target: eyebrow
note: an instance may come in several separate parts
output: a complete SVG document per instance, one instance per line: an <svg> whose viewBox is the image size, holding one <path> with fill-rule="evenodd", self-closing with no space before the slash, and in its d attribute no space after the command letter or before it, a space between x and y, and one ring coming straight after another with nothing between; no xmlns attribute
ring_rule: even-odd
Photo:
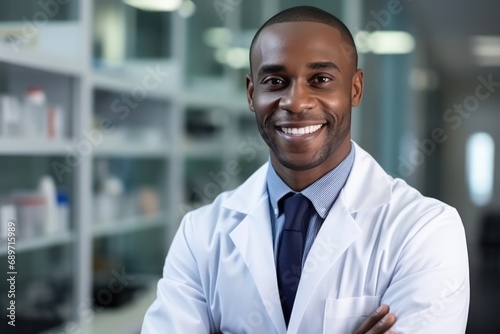
<svg viewBox="0 0 500 334"><path fill-rule="evenodd" d="M285 66L276 64L270 64L268 65L263 65L259 68L257 77L261 77L266 74L278 72L281 72L285 70Z"/></svg>
<svg viewBox="0 0 500 334"><path fill-rule="evenodd" d="M326 61L328 62L318 62L306 64L309 69L315 70L328 69L333 69L339 72L341 72L339 67L335 64L332 62Z"/></svg>
<svg viewBox="0 0 500 334"><path fill-rule="evenodd" d="M270 73L281 72L286 70L285 66L277 64L266 64L268 65L263 65L259 68L258 73L258 77L261 77L265 75ZM307 64L307 68L314 70L332 69L341 72L339 67L335 64L335 63L327 61L325 62L319 62L309 63Z"/></svg>

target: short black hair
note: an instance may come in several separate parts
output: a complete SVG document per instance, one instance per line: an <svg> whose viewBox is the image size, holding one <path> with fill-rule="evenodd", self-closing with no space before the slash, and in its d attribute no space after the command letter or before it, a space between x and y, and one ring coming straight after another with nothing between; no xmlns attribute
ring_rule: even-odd
<svg viewBox="0 0 500 334"><path fill-rule="evenodd" d="M358 56L356 47L353 36L347 27L339 18L334 15L316 7L310 6L296 6L283 10L272 17L268 20L259 28L251 42L249 55L250 59L250 71L251 69L251 58L253 47L262 31L268 26L279 23L294 22L315 22L329 25L339 30L348 43L347 47L354 58L356 69L358 64Z"/></svg>

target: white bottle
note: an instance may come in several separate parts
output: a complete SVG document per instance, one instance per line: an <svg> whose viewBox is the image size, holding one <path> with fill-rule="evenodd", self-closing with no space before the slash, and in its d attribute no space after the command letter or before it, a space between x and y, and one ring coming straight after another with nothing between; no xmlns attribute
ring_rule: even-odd
<svg viewBox="0 0 500 334"><path fill-rule="evenodd" d="M26 92L23 109L23 133L26 138L47 138L47 109L45 92L40 87L31 87Z"/></svg>
<svg viewBox="0 0 500 334"><path fill-rule="evenodd" d="M58 212L57 199L57 193L54 180L49 176L43 176L40 181L39 186L39 193L46 198L46 213L44 221L44 231L45 235L52 235L56 234L59 230Z"/></svg>
<svg viewBox="0 0 500 334"><path fill-rule="evenodd" d="M21 112L22 112L20 104L17 98L13 96L5 95L0 94L0 135L3 137L15 137L20 135L21 129Z"/></svg>

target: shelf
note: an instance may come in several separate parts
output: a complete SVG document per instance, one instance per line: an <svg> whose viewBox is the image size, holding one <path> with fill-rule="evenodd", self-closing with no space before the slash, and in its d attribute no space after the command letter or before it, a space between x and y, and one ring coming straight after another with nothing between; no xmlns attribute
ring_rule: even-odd
<svg viewBox="0 0 500 334"><path fill-rule="evenodd" d="M15 243L15 251L17 255L23 252L40 249L61 245L68 244L72 241L72 234L68 232L66 233L51 236L47 236L37 237L36 239L28 240L21 240ZM0 244L1 248L0 251L0 255L7 255L7 244L4 240Z"/></svg>
<svg viewBox="0 0 500 334"><path fill-rule="evenodd" d="M81 76L84 72L84 67L82 63L65 59L63 59L29 50L16 51L13 47L0 44L0 62L36 69L48 72L52 72L72 76Z"/></svg>
<svg viewBox="0 0 500 334"><path fill-rule="evenodd" d="M157 215L146 216L142 216L130 218L125 219L112 222L96 223L93 228L93 233L94 237L98 237L122 234L126 233L135 232L158 227L167 226L167 219L165 214L155 214Z"/></svg>
<svg viewBox="0 0 500 334"><path fill-rule="evenodd" d="M37 156L56 155L65 155L72 151L65 150L67 146L71 147L71 141L67 140L58 140L36 139L0 139L0 155L33 155Z"/></svg>
<svg viewBox="0 0 500 334"><path fill-rule="evenodd" d="M170 149L166 146L152 145L154 146L131 144L102 144L97 146L94 151L94 155L98 157L120 157L143 158L167 158L170 154Z"/></svg>
<svg viewBox="0 0 500 334"><path fill-rule="evenodd" d="M140 332L145 313L156 298L157 294L157 282L161 277L132 275L135 276L134 282L140 280L145 282L145 289L135 297L132 301L127 304L115 309L101 309L97 308L92 310L92 316L88 321L84 321L77 332L84 334L136 334ZM65 324L40 333L41 334L62 333L67 331L68 324Z"/></svg>
<svg viewBox="0 0 500 334"><path fill-rule="evenodd" d="M186 91L176 91L177 88L165 85L160 85L157 89L147 91L149 98L156 100L168 102L175 101L179 101L187 107L210 108L220 108L228 110L231 113L236 113L239 115L251 114L248 110L248 104L245 92L229 93L222 91L213 92L209 90L201 90L201 89ZM92 82L94 89L98 89L120 93L129 93L138 87L143 87L140 79L117 74L110 74L94 73L92 76Z"/></svg>
<svg viewBox="0 0 500 334"><path fill-rule="evenodd" d="M92 82L94 89L98 89L120 93L130 93L139 88L146 89L143 85L141 78L134 78L123 75L118 75L94 73L92 76ZM154 100L169 102L176 97L176 93L172 91L172 88L165 85L159 85L155 90L147 90L147 97Z"/></svg>
<svg viewBox="0 0 500 334"><path fill-rule="evenodd" d="M248 111L248 102L245 93L237 93L229 92L231 93L221 92L212 93L211 92L198 91L188 91L183 93L180 97L180 99L184 105L188 107L207 108L219 108L228 110L231 113L240 113L244 110Z"/></svg>
<svg viewBox="0 0 500 334"><path fill-rule="evenodd" d="M83 334L97 334L101 333L112 334L134 334L139 333L142 326L143 319L146 312L149 307L156 298L156 287L159 277L150 277L145 290L138 297L128 304L116 309L95 310L95 316L91 322L83 326L82 331ZM136 280L142 278L136 276Z"/></svg>
<svg viewBox="0 0 500 334"><path fill-rule="evenodd" d="M222 143L210 141L210 140L203 142L199 139L200 140L193 140L183 146L182 150L185 156L189 158L210 158L219 157L224 154L223 147Z"/></svg>
<svg viewBox="0 0 500 334"><path fill-rule="evenodd" d="M130 9L120 1L105 4L97 0L78 0L68 10L69 20L61 19L62 12L45 24L29 42L18 50L7 44L0 44L0 89L2 93L22 99L28 87L42 86L51 104L60 105L65 113L66 136L59 140L0 137L0 164L7 172L1 180L8 187L3 191L22 192L34 188L40 177L51 170L52 159L61 163L71 155L87 153L59 187L70 196L72 229L64 234L18 240L15 253L39 263L24 274L23 285L30 286L38 280L52 279L50 268L69 268L70 274L61 290L64 300L51 302L47 307L59 310L67 322L44 333L67 332L70 327L84 334L139 334L145 312L156 296L157 277L145 276L152 271L160 276L164 257L184 212L190 205L183 201L189 191L185 184L191 179L199 184L212 176L210 172L229 168L249 157L237 152L238 145L247 137L249 119L256 116L249 111L246 93L239 72L231 70L206 78L191 80L198 68L186 70L197 57L185 57L191 51L185 41L189 34L189 21L177 15L160 15L148 22L158 27L152 35L146 30L140 32L127 24L133 17L138 26L150 19L148 14ZM111 267L136 269L127 274L135 276L132 287L147 287L134 292L131 302L116 308L92 308L91 318L76 314L97 295L93 289L97 280L111 274ZM114 202L99 196L98 187L105 178L107 168L109 175L120 179L126 191ZM21 22L0 22L0 30L22 38L25 31L38 23L31 15ZM141 215L141 201L148 201L148 190L162 211L153 215ZM144 33L165 41L166 48L141 40ZM7 243L0 240L0 259L7 257ZM201 61L202 73L219 73L219 65L212 72ZM28 13L28 8L14 1L18 12ZM112 190L116 182L105 182L103 191ZM94 210L101 217L125 217L121 219L94 219ZM44 6L41 11L56 11L56 6ZM107 119L111 120L114 131L105 127ZM101 136L87 131L97 130L102 125ZM140 52L135 51L136 39L140 41ZM232 186L241 176L235 175L230 182ZM117 215L108 205L120 208ZM42 293L39 286L35 285L34 293ZM26 307L35 309L29 300ZM97 19L95 14L105 14Z"/></svg>

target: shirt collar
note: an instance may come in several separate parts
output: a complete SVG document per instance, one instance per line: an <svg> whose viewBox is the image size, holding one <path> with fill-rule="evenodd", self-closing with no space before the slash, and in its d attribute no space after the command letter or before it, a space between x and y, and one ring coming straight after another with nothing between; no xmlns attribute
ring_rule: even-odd
<svg viewBox="0 0 500 334"><path fill-rule="evenodd" d="M332 206L346 182L354 162L354 147L351 143L351 150L345 159L336 167L309 186L305 189L300 192L311 201L318 215L325 219ZM279 201L290 192L295 193L278 175L271 163L269 163L269 167L267 173L267 189L274 214L277 218L280 214Z"/></svg>

